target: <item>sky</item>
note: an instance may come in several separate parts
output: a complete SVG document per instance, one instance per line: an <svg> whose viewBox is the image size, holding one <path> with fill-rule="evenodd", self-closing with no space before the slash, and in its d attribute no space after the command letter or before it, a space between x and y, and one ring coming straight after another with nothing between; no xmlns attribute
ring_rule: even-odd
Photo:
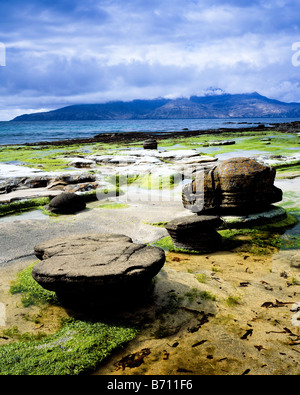
<svg viewBox="0 0 300 395"><path fill-rule="evenodd" d="M0 121L9 120L20 114L51 110L73 104L96 103L118 100L188 97L192 95L202 96L212 89L218 88L227 93L249 93L254 91L271 98L288 102L300 102L300 2L295 0L105 0L0 0Z"/></svg>

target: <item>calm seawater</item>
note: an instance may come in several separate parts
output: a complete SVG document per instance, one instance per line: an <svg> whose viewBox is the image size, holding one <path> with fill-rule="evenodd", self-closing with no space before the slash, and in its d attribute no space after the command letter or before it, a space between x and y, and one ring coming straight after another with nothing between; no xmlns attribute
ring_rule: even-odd
<svg viewBox="0 0 300 395"><path fill-rule="evenodd" d="M89 121L55 121L33 122L0 122L0 145L18 144L31 143L45 141L55 141L69 139L93 137L98 134L103 133L138 132L149 132L154 133L182 131L185 128L192 130L216 129L224 127L231 128L235 128L255 126L259 123L267 125L274 123L291 122L299 119L256 118L236 119L231 118L229 119L179 119L157 120L111 120Z"/></svg>

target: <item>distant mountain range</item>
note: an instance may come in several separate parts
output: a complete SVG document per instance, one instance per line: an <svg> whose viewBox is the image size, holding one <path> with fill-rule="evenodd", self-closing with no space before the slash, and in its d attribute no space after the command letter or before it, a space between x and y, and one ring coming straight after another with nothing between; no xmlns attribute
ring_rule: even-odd
<svg viewBox="0 0 300 395"><path fill-rule="evenodd" d="M118 120L151 119L176 119L235 118L269 117L272 118L296 118L300 117L300 103L287 103L270 99L255 92L248 94L228 94L226 93L205 95L200 97L196 96L192 96L188 98L166 99L162 98L151 100L118 101L99 104L87 104L73 105L47 112L43 112L31 114L26 114L16 117L11 121L47 121L90 120Z"/></svg>

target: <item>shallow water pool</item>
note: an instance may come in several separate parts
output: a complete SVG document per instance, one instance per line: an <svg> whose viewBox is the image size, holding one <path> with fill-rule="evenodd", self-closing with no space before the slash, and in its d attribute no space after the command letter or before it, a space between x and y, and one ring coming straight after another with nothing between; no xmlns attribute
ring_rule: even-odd
<svg viewBox="0 0 300 395"><path fill-rule="evenodd" d="M46 215L40 210L32 210L34 211L30 211L19 214L13 215L3 216L5 217L0 217L0 224L3 223L20 221L29 220L45 220L50 218Z"/></svg>

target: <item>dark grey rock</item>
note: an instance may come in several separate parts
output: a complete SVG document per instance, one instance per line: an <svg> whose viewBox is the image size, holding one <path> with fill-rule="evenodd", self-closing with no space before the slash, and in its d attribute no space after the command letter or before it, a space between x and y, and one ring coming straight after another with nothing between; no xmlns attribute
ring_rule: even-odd
<svg viewBox="0 0 300 395"><path fill-rule="evenodd" d="M64 191L68 193L84 192L89 191L96 190L98 186L98 183L96 182L87 182L89 183L71 184L69 185L64 188Z"/></svg>
<svg viewBox="0 0 300 395"><path fill-rule="evenodd" d="M47 186L48 191L49 190L61 190L63 191L68 184L66 182L62 181L55 181L51 183Z"/></svg>
<svg viewBox="0 0 300 395"><path fill-rule="evenodd" d="M157 141L153 138L154 139L149 139L144 141L143 148L146 149L157 149L158 143L157 145Z"/></svg>
<svg viewBox="0 0 300 395"><path fill-rule="evenodd" d="M0 186L0 194L3 193L8 193L21 189L38 188L42 188L47 186L51 179L50 176L40 175L41 176L29 177L13 177L3 181L1 181Z"/></svg>
<svg viewBox="0 0 300 395"><path fill-rule="evenodd" d="M278 222L283 220L287 218L287 212L283 207L279 207L271 205L266 211L262 211L258 213L253 213L245 215L239 216L223 216L221 217L224 223L224 229L228 229L231 228L235 229L242 228L251 228L255 226L260 226Z"/></svg>
<svg viewBox="0 0 300 395"><path fill-rule="evenodd" d="M16 190L22 186L26 180L26 178L22 177L17 177L15 178L10 178L5 180L1 180L0 183L0 194L4 194L9 193Z"/></svg>
<svg viewBox="0 0 300 395"><path fill-rule="evenodd" d="M196 213L207 213L235 215L240 215L254 212L265 211L271 204L282 200L282 191L274 185L276 170L272 167L263 165L252 159L248 158L232 158L221 163L213 168L205 170L201 174L199 173L193 182L183 187L182 198L184 207Z"/></svg>
<svg viewBox="0 0 300 395"><path fill-rule="evenodd" d="M294 268L300 269L300 257L298 256L296 256L292 258L290 262L290 266Z"/></svg>
<svg viewBox="0 0 300 395"><path fill-rule="evenodd" d="M189 250L204 251L210 250L210 251L219 249L221 245L222 241L221 235L215 230L224 222L217 216L196 216L189 216L177 218L171 221L167 224L165 226L172 239L173 243L176 247Z"/></svg>
<svg viewBox="0 0 300 395"><path fill-rule="evenodd" d="M75 174L69 173L71 174L63 174L54 179L54 181L60 181L65 182L68 184L74 184L90 182L95 182L96 180L96 176L93 174L87 173Z"/></svg>
<svg viewBox="0 0 300 395"><path fill-rule="evenodd" d="M221 141L210 141L208 142L208 146L215 146L230 145L234 145L235 143L235 141L233 140L225 140Z"/></svg>
<svg viewBox="0 0 300 395"><path fill-rule="evenodd" d="M24 187L27 188L43 188L47 186L51 178L48 176L38 176L34 177L31 177L27 178L24 184Z"/></svg>
<svg viewBox="0 0 300 395"><path fill-rule="evenodd" d="M63 192L57 196L52 199L49 204L45 206L46 209L51 212L57 214L72 214L81 211L85 209L86 205L84 198L74 193L67 193Z"/></svg>
<svg viewBox="0 0 300 395"><path fill-rule="evenodd" d="M34 249L34 253L41 261L35 265L32 274L34 279L43 287L48 290L54 291L61 300L79 305L83 303L104 305L109 304L121 304L125 301L138 299L148 291L153 279L165 264L165 254L162 249L132 242L132 239L124 235L110 234L88 234L86 235L71 236L64 239L56 239L37 245Z"/></svg>

